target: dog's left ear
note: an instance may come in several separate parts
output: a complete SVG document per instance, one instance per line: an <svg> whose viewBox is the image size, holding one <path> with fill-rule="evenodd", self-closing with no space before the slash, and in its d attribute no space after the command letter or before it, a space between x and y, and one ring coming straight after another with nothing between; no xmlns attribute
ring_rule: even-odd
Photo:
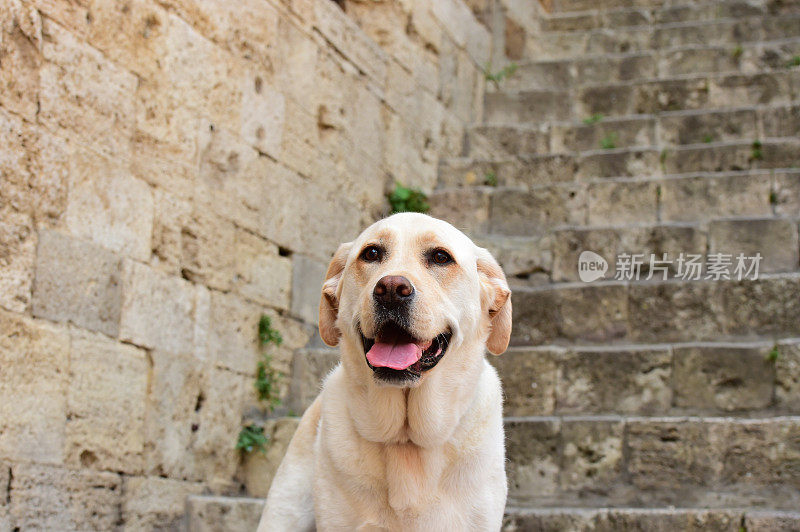
<svg viewBox="0 0 800 532"><path fill-rule="evenodd" d="M339 246L329 264L323 285L319 307L319 330L322 340L331 347L335 346L339 343L340 332L335 325L338 313L339 293L339 285L346 262L347 256L351 247L351 243L344 243Z"/></svg>
<svg viewBox="0 0 800 532"><path fill-rule="evenodd" d="M482 307L487 309L490 320L490 332L487 342L487 348L493 355L500 355L508 348L512 326L512 304L510 298L511 292L508 286L504 272L490 252L482 248L478 248L477 267L481 284L482 298Z"/></svg>

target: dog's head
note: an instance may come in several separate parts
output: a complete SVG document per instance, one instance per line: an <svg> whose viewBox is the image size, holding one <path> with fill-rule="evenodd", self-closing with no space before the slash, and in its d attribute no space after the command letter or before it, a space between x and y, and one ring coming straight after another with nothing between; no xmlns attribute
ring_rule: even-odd
<svg viewBox="0 0 800 532"><path fill-rule="evenodd" d="M319 331L324 342L332 346L344 342L343 357L351 356L343 363L365 373L372 372L377 383L404 386L417 386L434 367L462 366L468 361L451 359L483 353L482 349L464 349L484 344L492 354L501 354L507 348L511 330L511 311L510 292L503 271L488 251L475 245L468 237L446 222L417 213L401 213L379 221L368 228L354 241L340 246L330 263L322 291L319 315Z"/></svg>

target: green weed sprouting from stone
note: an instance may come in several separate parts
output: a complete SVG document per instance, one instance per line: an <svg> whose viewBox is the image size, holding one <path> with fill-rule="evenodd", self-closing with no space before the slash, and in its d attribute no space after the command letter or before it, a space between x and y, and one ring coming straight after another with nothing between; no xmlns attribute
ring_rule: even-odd
<svg viewBox="0 0 800 532"><path fill-rule="evenodd" d="M795 55L789 60L787 64L787 68L791 68L800 66L800 55Z"/></svg>
<svg viewBox="0 0 800 532"><path fill-rule="evenodd" d="M737 45L734 49L732 53L733 58L735 59L739 59L743 54L744 50L742 46L741 45Z"/></svg>
<svg viewBox="0 0 800 532"><path fill-rule="evenodd" d="M707 143L711 143L714 141L714 137L712 135L708 134L703 137L703 142L709 144Z"/></svg>
<svg viewBox="0 0 800 532"><path fill-rule="evenodd" d="M778 204L778 196L776 192L774 191L770 191L769 196L769 203L774 206Z"/></svg>
<svg viewBox="0 0 800 532"><path fill-rule="evenodd" d="M515 73L518 68L517 64L512 62L504 67L500 70L494 73L491 72L491 63L488 64L484 70L484 76L486 81L489 81L494 83L496 87L499 87L499 83L506 79Z"/></svg>
<svg viewBox="0 0 800 532"><path fill-rule="evenodd" d="M602 149L615 149L619 140L618 134L615 132L611 132L606 135L600 140L600 145Z"/></svg>
<svg viewBox="0 0 800 532"><path fill-rule="evenodd" d="M484 184L488 186L495 187L498 185L498 180L497 176L495 172L489 172L485 174Z"/></svg>
<svg viewBox="0 0 800 532"><path fill-rule="evenodd" d="M256 425L251 424L242 428L239 434L236 446L236 450L241 450L247 453L257 450L263 453L266 453L266 445L269 439L264 433L264 428Z"/></svg>
<svg viewBox="0 0 800 532"><path fill-rule="evenodd" d="M585 125L592 125L597 123L603 120L604 119L604 115L600 113L596 113L582 120Z"/></svg>
<svg viewBox="0 0 800 532"><path fill-rule="evenodd" d="M759 140L755 140L751 146L751 152L750 159L751 161L756 160L762 160L763 158L762 144Z"/></svg>
<svg viewBox="0 0 800 532"><path fill-rule="evenodd" d="M767 356L767 360L771 362L777 362L778 359L780 354L779 349L777 345L774 345L772 349L770 351Z"/></svg>
<svg viewBox="0 0 800 532"><path fill-rule="evenodd" d="M659 159L662 172L666 172L666 161L670 152L667 149L663 149L660 154Z"/></svg>
<svg viewBox="0 0 800 532"><path fill-rule="evenodd" d="M268 350L270 344L277 346L281 346L283 339L280 332L272 328L271 319L266 315L262 315L258 324L258 332L259 344L261 348L261 357L257 364L255 385L259 401L266 403L268 409L272 409L279 405L281 401L277 394L277 386L283 375L274 369L271 364L272 360Z"/></svg>
<svg viewBox="0 0 800 532"><path fill-rule="evenodd" d="M429 211L430 207L427 201L427 195L419 189L409 188L404 186L397 182L394 190L388 194L388 199L392 209L392 214L403 212L416 212L425 213Z"/></svg>

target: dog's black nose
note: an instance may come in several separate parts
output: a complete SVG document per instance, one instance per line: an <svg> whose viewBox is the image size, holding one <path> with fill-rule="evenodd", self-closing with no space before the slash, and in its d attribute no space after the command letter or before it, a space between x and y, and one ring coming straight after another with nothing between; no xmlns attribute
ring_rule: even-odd
<svg viewBox="0 0 800 532"><path fill-rule="evenodd" d="M409 301L412 297L414 293L414 289L410 281L406 278L402 276L385 276L378 281L373 291L374 298L379 302L385 305L397 305Z"/></svg>

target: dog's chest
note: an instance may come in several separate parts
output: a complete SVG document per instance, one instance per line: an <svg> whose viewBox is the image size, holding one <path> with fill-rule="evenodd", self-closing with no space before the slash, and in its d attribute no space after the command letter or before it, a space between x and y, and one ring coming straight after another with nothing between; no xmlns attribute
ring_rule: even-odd
<svg viewBox="0 0 800 532"><path fill-rule="evenodd" d="M412 443L385 445L383 452L386 474L385 479L389 506L398 513L419 511L424 507L437 499L442 473L445 465L443 453L424 449Z"/></svg>

